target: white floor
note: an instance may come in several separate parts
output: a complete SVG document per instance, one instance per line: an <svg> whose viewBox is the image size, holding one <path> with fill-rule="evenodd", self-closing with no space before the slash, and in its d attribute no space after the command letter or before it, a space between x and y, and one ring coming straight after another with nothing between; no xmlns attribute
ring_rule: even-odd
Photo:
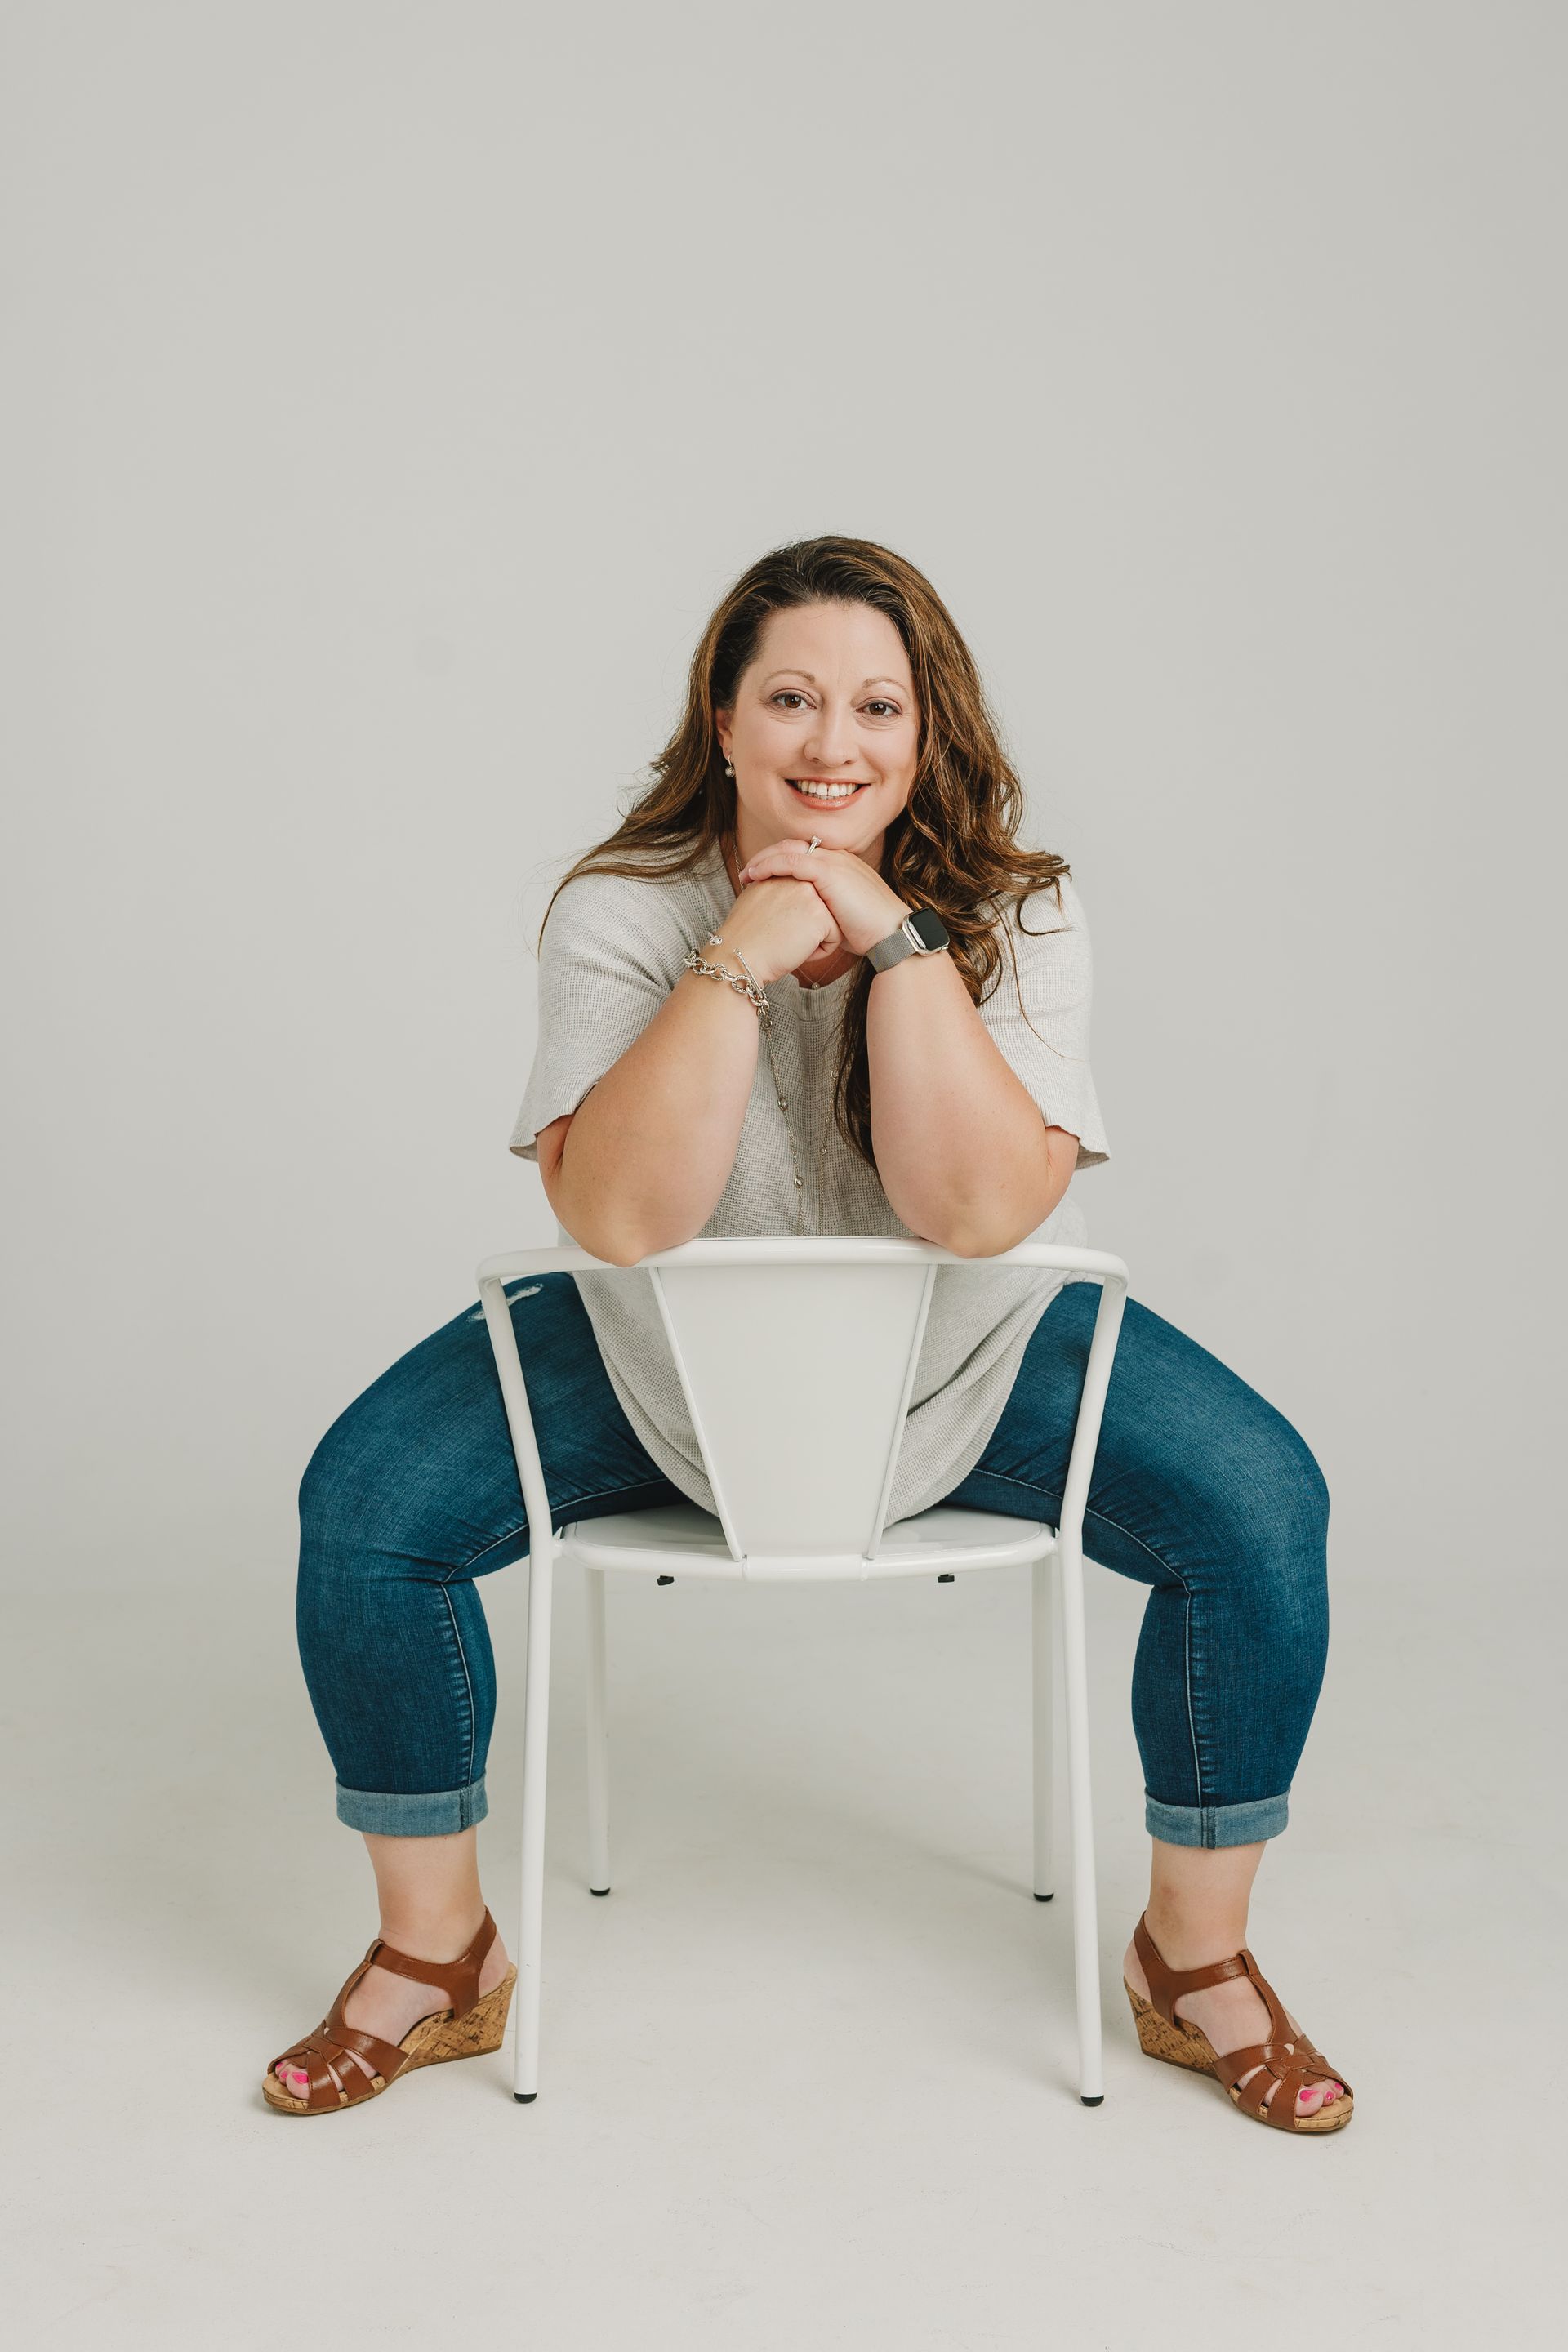
<svg viewBox="0 0 1568 2352"><path fill-rule="evenodd" d="M41 1595L19 1607L8 1693L8 2274L16 2347L471 2347L489 2337L545 2347L1013 2352L1013 2347L1543 2345L1563 2166L1556 1966L1563 1951L1559 1641L1541 1595L1492 1591L1489 1631L1473 1601L1363 1562L1338 1570L1332 1664L1286 1832L1259 1880L1252 1942L1284 1998L1356 2085L1356 2122L1329 2142L1288 2141L1236 2116L1216 2088L1141 2059L1117 1965L1142 1896L1146 1849L1125 1694L1142 1592L1094 1570L1090 1600L1108 2098L1093 2112L1075 2097L1068 1900L1029 1897L1026 1579L790 1592L612 1580L612 1896L584 1888L579 1587L568 1571L558 1587L542 2095L518 2107L500 2057L420 2074L366 2108L303 2128L262 2108L262 2064L316 2019L374 1931L360 1845L331 1815L331 1779L298 1675L284 1581L132 1596ZM482 1850L501 1931L512 1938L523 1570L487 1584L505 1685Z"/></svg>

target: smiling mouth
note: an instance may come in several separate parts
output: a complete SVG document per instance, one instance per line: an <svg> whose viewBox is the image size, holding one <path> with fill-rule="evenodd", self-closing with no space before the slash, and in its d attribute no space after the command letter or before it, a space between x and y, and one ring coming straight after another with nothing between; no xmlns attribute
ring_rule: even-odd
<svg viewBox="0 0 1568 2352"><path fill-rule="evenodd" d="M784 779L791 791L817 809L845 805L855 797L859 790L868 788L866 780L858 780L852 783L818 783L816 780ZM811 785L816 785L816 789L807 789Z"/></svg>

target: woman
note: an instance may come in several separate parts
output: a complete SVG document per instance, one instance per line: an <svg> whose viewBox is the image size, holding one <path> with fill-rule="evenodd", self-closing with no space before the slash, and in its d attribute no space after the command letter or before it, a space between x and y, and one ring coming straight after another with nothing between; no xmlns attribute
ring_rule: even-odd
<svg viewBox="0 0 1568 2352"><path fill-rule="evenodd" d="M692 659L686 710L632 814L559 885L542 931L539 1046L510 1147L537 1164L563 1236L622 1267L700 1234L825 1230L918 1236L967 1258L998 1255L1024 1239L1086 1240L1070 1178L1109 1156L1087 1055L1090 961L1083 910L1063 859L1018 845L1022 790L998 742L971 655L927 580L875 543L824 537L767 554L721 600ZM1150 1588L1131 1688L1152 1847L1150 1897L1122 1964L1143 2050L1217 2077L1243 2113L1278 2128L1318 2135L1350 2120L1352 2095L1263 1980L1245 1945L1250 1887L1267 1840L1279 1832L1321 1679L1327 1633L1325 1484L1312 1454L1284 1418L1202 1348L1132 1299L1126 1305L1084 1527L1092 1558ZM468 1308L395 1363L327 1432L302 1480L299 1634L307 1684L337 1772L339 1817L364 1834L377 1881L381 1933L321 2025L268 2068L264 2093L283 2112L329 2113L374 2095L412 2066L500 2046L514 1975L480 1892L476 1849L495 1681L475 1579L526 1555L527 1526L482 1313ZM889 1518L943 1500L1056 1522L1099 1287L1016 1266L937 1273ZM712 1505L648 1284L589 1274L524 1284L510 1301L560 1521L687 1499Z"/></svg>

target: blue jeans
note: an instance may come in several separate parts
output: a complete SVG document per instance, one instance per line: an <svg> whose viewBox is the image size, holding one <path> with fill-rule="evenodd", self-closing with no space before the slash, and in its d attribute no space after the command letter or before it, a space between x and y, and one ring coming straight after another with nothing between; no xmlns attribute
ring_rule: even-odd
<svg viewBox="0 0 1568 2352"><path fill-rule="evenodd" d="M1313 1455L1289 1422L1211 1353L1131 1298L1117 1349L1084 1524L1088 1558L1149 1588L1131 1690L1151 1834L1172 1843L1215 1847L1264 1840L1286 1827L1289 1790L1320 1690L1327 1643L1327 1487ZM301 1481L298 1633L308 1688L336 1772L338 1817L358 1830L405 1835L452 1833L485 1817L485 1761L496 1699L492 1654L476 1580L526 1556L528 1528L487 1329L477 1303L409 1350L345 1410L319 1444ZM510 1297L556 1523L686 1499L649 1458L616 1401L573 1277L555 1273L518 1285ZM1085 1281L1060 1290L1033 1332L1005 1411L976 1468L945 1498L954 1504L1057 1522L1100 1288Z"/></svg>

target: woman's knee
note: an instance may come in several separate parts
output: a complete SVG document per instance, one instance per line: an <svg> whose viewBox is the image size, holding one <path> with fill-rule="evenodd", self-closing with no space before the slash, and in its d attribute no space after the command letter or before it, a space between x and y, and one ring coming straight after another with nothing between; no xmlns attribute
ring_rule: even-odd
<svg viewBox="0 0 1568 2352"><path fill-rule="evenodd" d="M450 1567L450 1499L439 1465L414 1423L391 1412L373 1388L346 1408L324 1433L306 1465L299 1487L301 1586L332 1587L402 1573L410 1558Z"/></svg>
<svg viewBox="0 0 1568 2352"><path fill-rule="evenodd" d="M1252 1579L1313 1580L1321 1575L1326 1549L1330 1499L1324 1473L1306 1441L1284 1416L1255 1397L1252 1409L1221 1428L1211 1423L1190 1452L1182 1483L1187 1490L1178 1514L1189 1519L1185 1541L1194 1551L1230 1563Z"/></svg>
<svg viewBox="0 0 1568 2352"><path fill-rule="evenodd" d="M1210 1459L1207 1486L1208 1538L1213 1559L1232 1591L1233 1602L1271 1628L1272 1641L1283 1650L1294 1643L1305 1661L1318 1657L1327 1638L1327 1538L1330 1501L1326 1479L1311 1448L1285 1417L1268 1408L1251 1418L1231 1449L1219 1448Z"/></svg>
<svg viewBox="0 0 1568 2352"><path fill-rule="evenodd" d="M1317 1458L1304 1438L1283 1415L1270 1409L1270 1427L1264 1451L1267 1464L1262 1490L1265 1513L1269 1524L1295 1546L1321 1554L1326 1546L1331 1500L1326 1478Z"/></svg>
<svg viewBox="0 0 1568 2352"><path fill-rule="evenodd" d="M301 1475L299 1490L301 1590L332 1591L388 1579L439 1580L501 1566L527 1550L526 1517L487 1336L458 1330L455 1322L404 1358L345 1408L319 1440Z"/></svg>
<svg viewBox="0 0 1568 2352"><path fill-rule="evenodd" d="M333 1627L341 1633L365 1603L354 1596L371 1583L385 1555L376 1522L379 1507L372 1449L367 1444L358 1401L339 1415L316 1445L301 1476L299 1492L300 1540L297 1592L297 1621L302 1646L314 1635L330 1640Z"/></svg>
<svg viewBox="0 0 1568 2352"><path fill-rule="evenodd" d="M362 1397L338 1415L313 1449L300 1479L298 1504L302 1536L314 1546L330 1538L338 1527L360 1521L363 1506L374 1505L375 1480L373 1454L378 1450L369 1442Z"/></svg>

